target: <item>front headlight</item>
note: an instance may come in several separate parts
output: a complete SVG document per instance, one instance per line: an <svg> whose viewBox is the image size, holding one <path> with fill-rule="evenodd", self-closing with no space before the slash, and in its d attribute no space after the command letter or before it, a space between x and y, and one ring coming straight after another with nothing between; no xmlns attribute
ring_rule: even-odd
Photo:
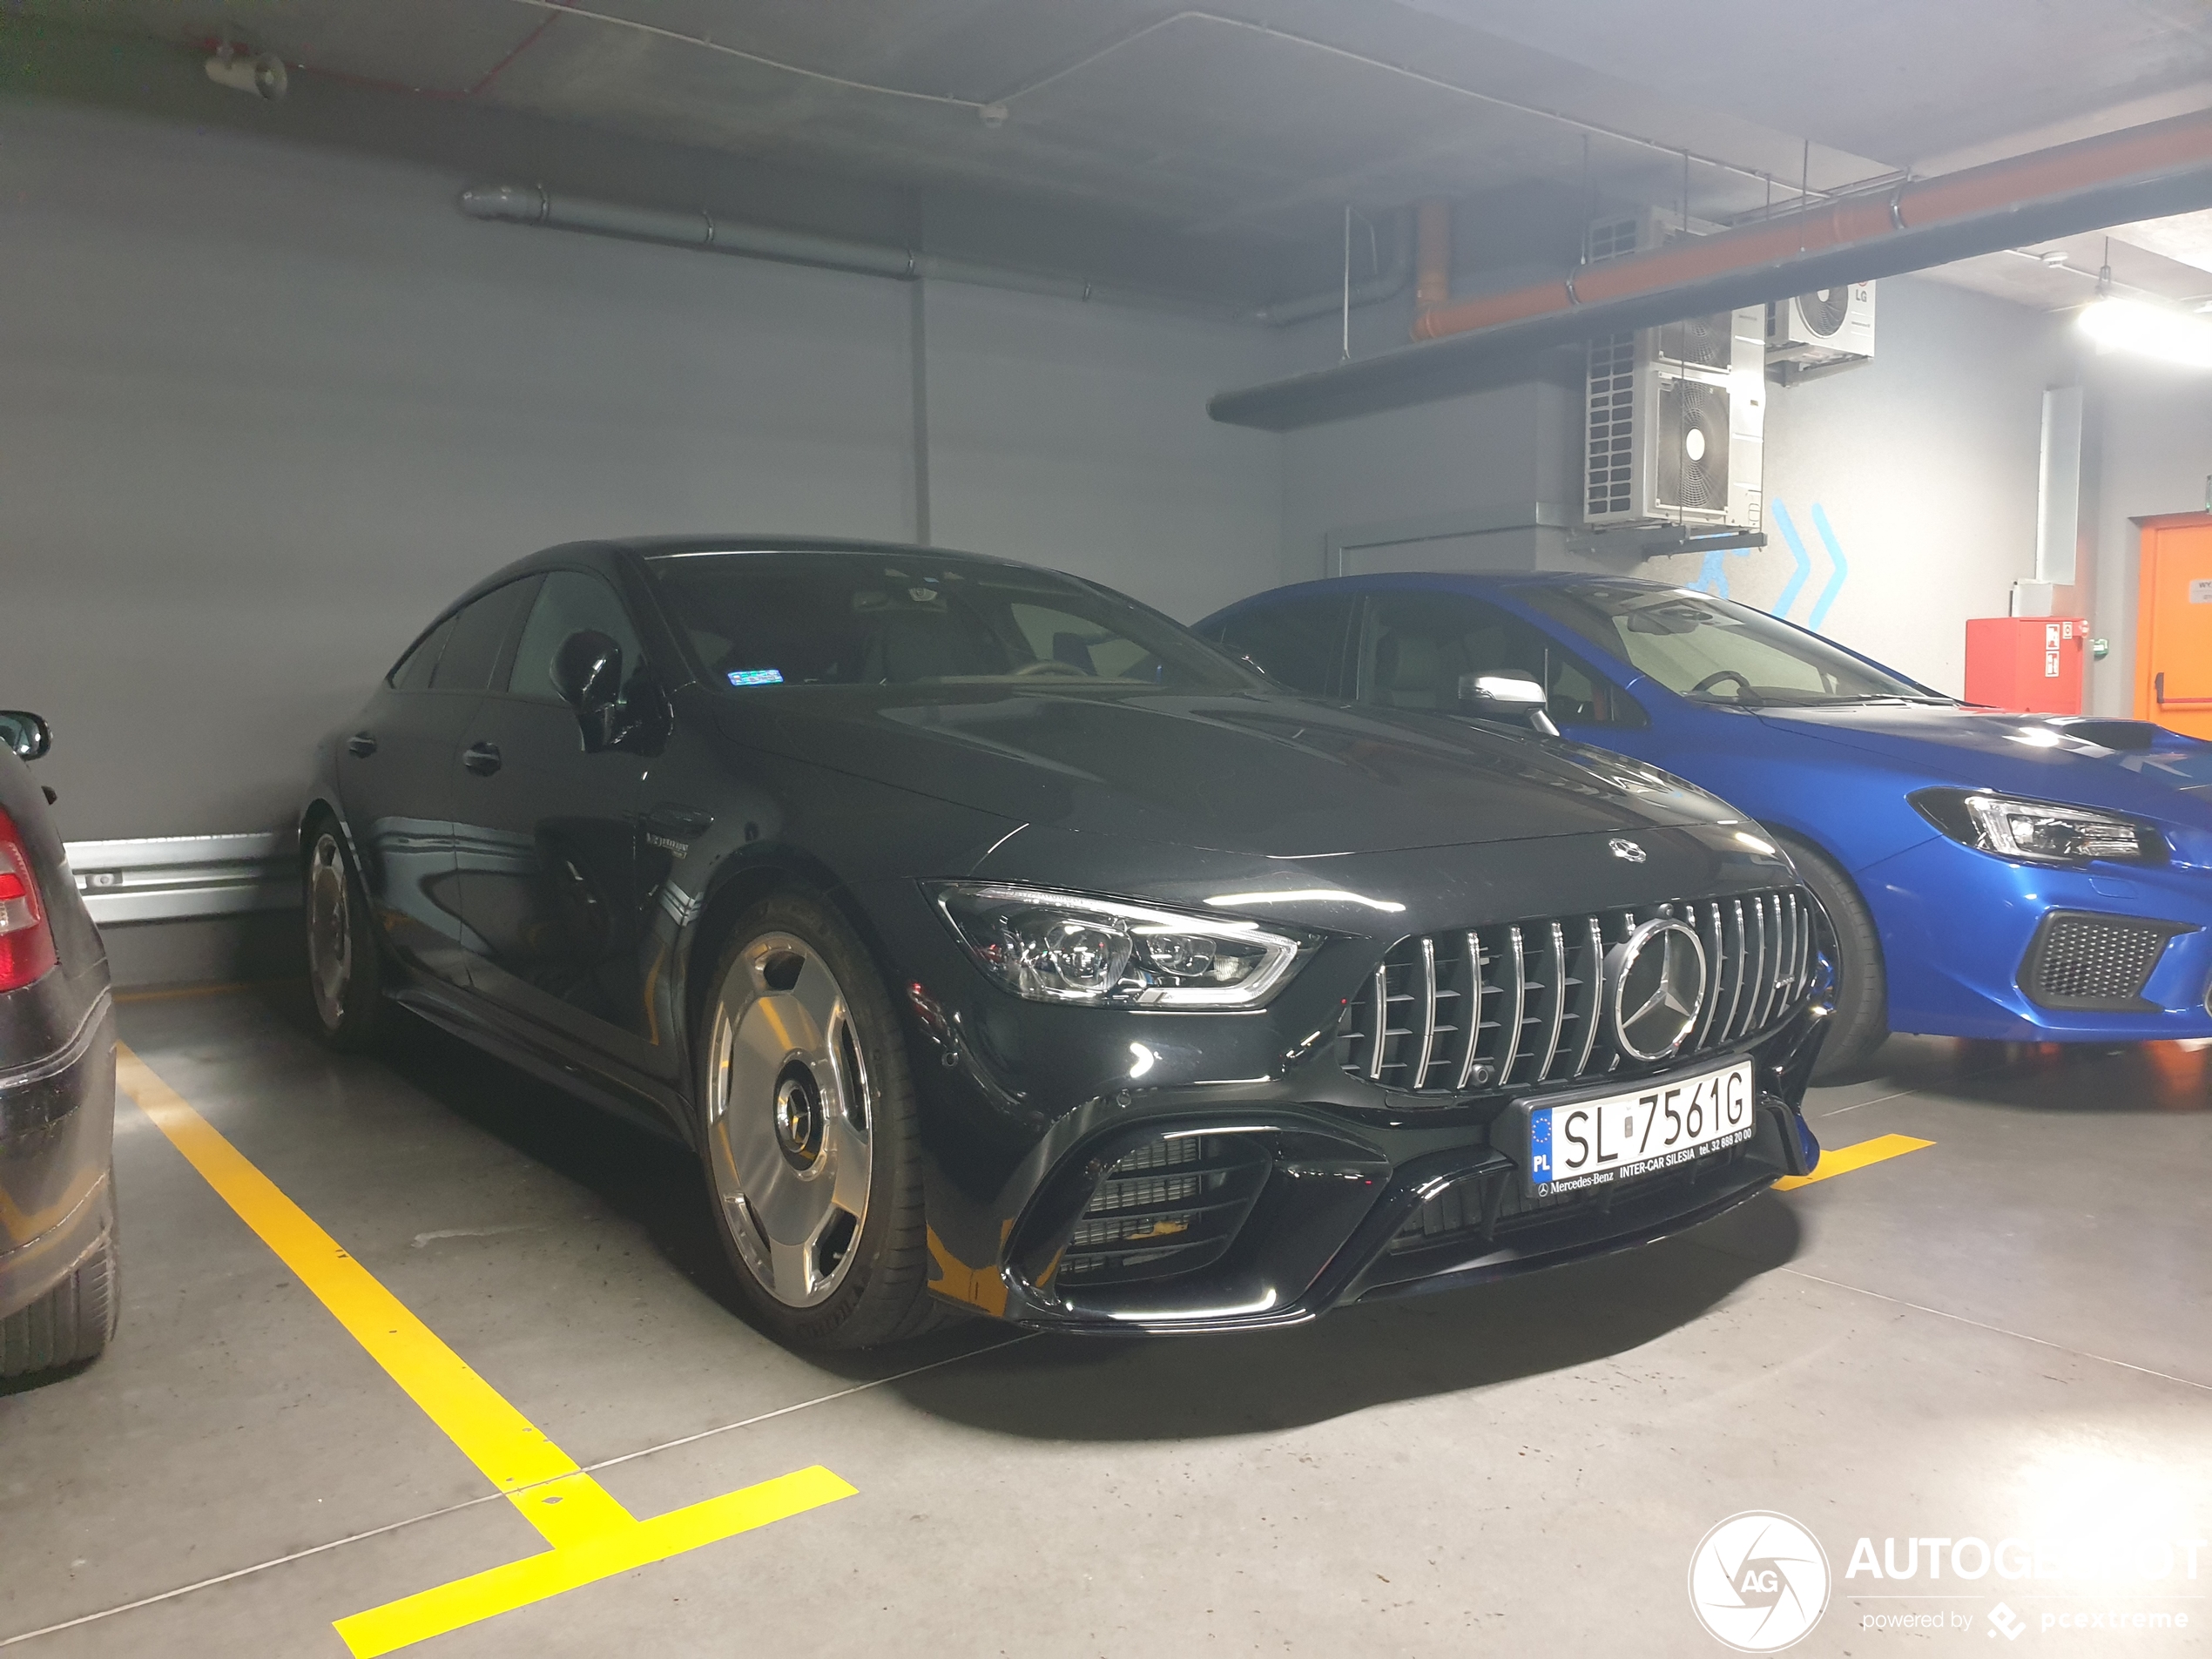
<svg viewBox="0 0 2212 1659"><path fill-rule="evenodd" d="M1201 916L1028 887L988 883L927 883L928 892L958 938L984 972L1004 988L1029 1000L1096 1006L1231 1009L1259 1007L1290 978L1318 940L1316 935L1276 924Z"/></svg>
<svg viewBox="0 0 2212 1659"><path fill-rule="evenodd" d="M2120 815L2089 808L1957 789L1929 789L1909 797L1915 808L1952 840L1999 857L2037 864L2078 865L2099 860L2148 865L2166 862L2169 853L2164 840L2154 826Z"/></svg>

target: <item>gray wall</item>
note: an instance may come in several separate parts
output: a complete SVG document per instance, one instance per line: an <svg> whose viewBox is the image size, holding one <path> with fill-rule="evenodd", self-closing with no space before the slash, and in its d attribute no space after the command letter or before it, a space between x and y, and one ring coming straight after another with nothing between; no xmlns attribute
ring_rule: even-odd
<svg viewBox="0 0 2212 1659"><path fill-rule="evenodd" d="M2134 518L2204 511L2212 463L2212 375L2115 354L2089 361L2090 416L2102 458L2098 477L2097 544L2093 628L2110 641L2111 655L2092 670L2094 711L2118 715L2133 712L2134 621L2138 598L2140 536Z"/></svg>
<svg viewBox="0 0 2212 1659"><path fill-rule="evenodd" d="M1650 560L1643 573L1696 585L1716 563L1733 597L1776 611L1800 567L1782 529L1784 516L1796 529L1810 568L1784 613L1875 657L1953 696L1963 691L1965 620L2007 614L2012 582L2034 575L2042 393L2078 373L2065 320L1939 282L1904 277L1878 284L1876 356L1871 364L1792 387L1770 387L1765 449L1768 546L1752 552ZM1817 505L1843 556L1846 576L1826 610L1820 608L1838 569L1815 521Z"/></svg>
<svg viewBox="0 0 2212 1659"><path fill-rule="evenodd" d="M71 839L236 831L282 823L314 739L348 711L434 609L490 569L548 543L585 536L733 528L904 538L914 523L908 290L885 281L464 220L451 204L462 179L435 170L46 102L0 102L9 186L0 202L0 546L8 579L0 619L0 702L47 711L58 743L43 768ZM1281 441L1207 421L1204 395L1264 376L1267 341L1252 329L936 287L927 295L934 527L939 542L1064 565L1190 617L1277 580Z"/></svg>
<svg viewBox="0 0 2212 1659"><path fill-rule="evenodd" d="M1303 581L1330 574L1325 552L1330 537L1434 530L1440 538L1349 561L1347 570L1442 568L1524 570L1557 564L1567 543L1564 530L1530 530L1539 504L1556 513L1573 507L1579 485L1581 389L1562 381L1527 378L1448 401L1306 428L1285 435L1282 580ZM1480 534L1443 536L1457 524L1483 528Z"/></svg>
<svg viewBox="0 0 2212 1659"><path fill-rule="evenodd" d="M2006 614L2012 582L2033 575L2042 391L2080 373L2066 321L1939 282L1902 278L1879 287L1878 354L1871 365L1790 388L1770 387L1765 453L1769 545L1762 550L1629 561L1563 531L1514 529L1411 546L1360 562L1369 568L1625 568L1651 578L1709 586L1789 615L1953 694L1963 689L1965 620ZM1524 380L1444 403L1313 428L1286 438L1283 573L1288 581L1321 575L1329 535L1379 525L1501 522L1540 503L1572 509L1578 497L1580 392L1556 378ZM1844 580L1830 593L1838 566L1817 525L1824 520L1844 558ZM1804 578L1782 529L1785 515L1804 549ZM1311 362L1316 350L1310 327L1292 346Z"/></svg>

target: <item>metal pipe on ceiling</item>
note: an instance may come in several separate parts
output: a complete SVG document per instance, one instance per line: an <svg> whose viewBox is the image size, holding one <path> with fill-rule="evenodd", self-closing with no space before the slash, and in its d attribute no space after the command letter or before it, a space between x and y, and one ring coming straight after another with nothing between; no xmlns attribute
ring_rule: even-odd
<svg viewBox="0 0 2212 1659"><path fill-rule="evenodd" d="M1814 207L1426 312L1415 322L1421 344L1211 399L1209 413L1224 422L1281 430L1457 395L1495 377L1499 361L1589 339L1855 281L1869 280L2106 226L2212 207L2212 111L2201 111Z"/></svg>
<svg viewBox="0 0 2212 1659"><path fill-rule="evenodd" d="M1708 277L1806 255L1878 242L1897 233L1927 229L2175 168L2212 166L2212 111L2134 128L1925 180L1902 182L1886 192L1845 199L1701 238L1687 238L1649 253L1624 257L1522 288L1423 311L1413 327L1415 338L1436 340L1550 312L1591 307L1680 286Z"/></svg>
<svg viewBox="0 0 2212 1659"><path fill-rule="evenodd" d="M948 281L1080 300L1281 327L1326 314L1347 302L1345 290L1336 287L1247 312L1159 293L988 265L921 252L716 219L707 212L657 209L556 194L541 185L498 185L465 188L457 199L462 212L476 219L510 222L904 280ZM1403 291L1413 267L1413 230L1405 214L1397 216L1386 260L1372 276L1349 287L1348 304L1356 308L1387 300Z"/></svg>
<svg viewBox="0 0 2212 1659"><path fill-rule="evenodd" d="M1229 308L1156 293L988 265L913 250L872 245L811 233L717 219L706 212L648 208L552 193L541 185L500 185L471 187L462 192L457 203L462 213L477 219L504 221L903 280L948 281L1086 301L1177 312L1227 320L1241 315ZM1332 289L1325 304L1338 302Z"/></svg>

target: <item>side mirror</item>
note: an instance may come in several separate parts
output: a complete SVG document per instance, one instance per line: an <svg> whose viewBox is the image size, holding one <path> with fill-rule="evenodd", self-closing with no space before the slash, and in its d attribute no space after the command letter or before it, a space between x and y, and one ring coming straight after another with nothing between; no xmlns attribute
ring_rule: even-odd
<svg viewBox="0 0 2212 1659"><path fill-rule="evenodd" d="M556 650L550 670L555 689L577 714L586 752L595 752L614 745L622 737L623 652L617 642L603 632L587 630L570 634Z"/></svg>
<svg viewBox="0 0 2212 1659"><path fill-rule="evenodd" d="M1558 728L1548 714L1548 695L1540 683L1525 674L1507 673L1461 675L1459 683L1459 698L1464 710L1478 718L1524 724L1543 735L1558 736Z"/></svg>
<svg viewBox="0 0 2212 1659"><path fill-rule="evenodd" d="M27 711L0 711L0 741L24 762L38 759L48 753L51 740L51 728L41 716Z"/></svg>

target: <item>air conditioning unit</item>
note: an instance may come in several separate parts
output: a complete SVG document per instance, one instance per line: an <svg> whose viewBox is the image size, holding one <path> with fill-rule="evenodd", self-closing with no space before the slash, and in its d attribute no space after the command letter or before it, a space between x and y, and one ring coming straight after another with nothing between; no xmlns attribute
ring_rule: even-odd
<svg viewBox="0 0 2212 1659"><path fill-rule="evenodd" d="M1766 309L1766 347L1771 370L1780 378L1794 377L1783 371L1783 364L1795 365L1797 373L1808 368L1853 364L1871 359L1875 346L1875 284L1846 284L1770 303Z"/></svg>
<svg viewBox="0 0 2212 1659"><path fill-rule="evenodd" d="M1670 525L1699 529L1759 529L1762 521L1764 408L1765 400L1765 313L1755 306L1593 339L1588 347L1583 522L1593 528ZM1718 228L1657 210L1595 222L1589 228L1585 254L1591 264Z"/></svg>

